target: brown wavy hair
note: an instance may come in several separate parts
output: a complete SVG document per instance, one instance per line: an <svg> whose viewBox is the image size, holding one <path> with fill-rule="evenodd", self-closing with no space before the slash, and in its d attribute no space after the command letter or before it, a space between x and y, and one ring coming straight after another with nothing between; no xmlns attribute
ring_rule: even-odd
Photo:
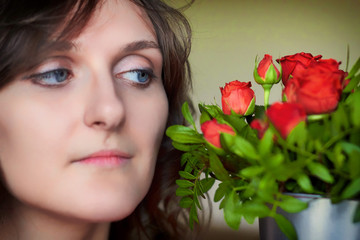
<svg viewBox="0 0 360 240"><path fill-rule="evenodd" d="M5 87L20 73L28 71L37 66L50 51L60 50L66 47L66 43L80 34L97 8L101 7L103 0L39 0L35 1L21 0L0 0L0 90ZM154 178L149 193L130 216L123 220L112 223L110 231L110 239L183 239L187 228L182 225L187 222L187 212L181 209L178 204L178 199L175 195L175 181L178 177L181 153L173 148L169 139L164 135L159 153ZM169 112L167 126L175 124L185 124L181 112L181 106L183 102L188 101L192 107L188 93L192 89L191 74L188 58L191 44L191 30L188 22L181 12L171 7L160 0L128 0L144 9L153 25L163 57L163 66L162 79L169 103ZM5 203L6 191L2 185L0 195Z"/></svg>

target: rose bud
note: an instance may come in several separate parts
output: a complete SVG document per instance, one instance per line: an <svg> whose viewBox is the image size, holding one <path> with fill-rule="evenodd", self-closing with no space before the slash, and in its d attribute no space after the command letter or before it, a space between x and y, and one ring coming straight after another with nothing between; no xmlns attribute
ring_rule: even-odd
<svg viewBox="0 0 360 240"><path fill-rule="evenodd" d="M281 64L282 72L282 81L284 85L286 85L288 80L295 74L302 71L310 65L310 63L318 61L322 56L320 55L313 57L312 54L308 53L300 52L302 53L297 53L293 55L288 55L276 60L277 62Z"/></svg>
<svg viewBox="0 0 360 240"><path fill-rule="evenodd" d="M233 129L229 126L225 124L222 124L218 123L216 119L212 119L201 124L201 129L203 133L205 139L211 144L218 148L221 148L220 138L220 134L223 133L228 133L234 135L235 135L235 133Z"/></svg>
<svg viewBox="0 0 360 240"><path fill-rule="evenodd" d="M250 123L250 127L256 130L257 130L258 134L258 137L261 139L264 135L266 131L268 128L268 122L265 121L260 119L255 119Z"/></svg>
<svg viewBox="0 0 360 240"><path fill-rule="evenodd" d="M302 106L298 104L290 103L282 103L278 102L273 104L267 109L266 114L268 118L278 132L279 132L283 139L286 139L289 133L301 122L306 120L306 113Z"/></svg>
<svg viewBox="0 0 360 240"><path fill-rule="evenodd" d="M326 60L321 60L311 63L306 70L296 74L294 74L294 78L290 79L284 89L283 94L286 101L290 103L297 103L302 105L308 115L330 113L336 109L342 93L345 75L345 71L339 70L339 63L333 59L328 59Z"/></svg>
<svg viewBox="0 0 360 240"><path fill-rule="evenodd" d="M226 83L224 88L220 87L220 89L222 96L222 109L224 113L229 115L231 114L231 110L237 114L244 116L250 115L254 112L255 106L255 94L251 87L251 82L241 82L237 80L227 83Z"/></svg>
<svg viewBox="0 0 360 240"><path fill-rule="evenodd" d="M254 78L257 83L261 85L265 84L269 84L272 85L278 83L280 80L281 75L279 71L273 63L272 56L267 54L265 54L263 59L260 62L257 67L256 69L256 63L255 67L254 72Z"/></svg>

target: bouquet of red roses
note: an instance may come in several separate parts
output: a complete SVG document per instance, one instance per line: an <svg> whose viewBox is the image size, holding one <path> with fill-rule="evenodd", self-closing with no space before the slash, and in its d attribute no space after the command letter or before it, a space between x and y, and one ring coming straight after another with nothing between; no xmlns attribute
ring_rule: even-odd
<svg viewBox="0 0 360 240"><path fill-rule="evenodd" d="M255 95L250 82L233 81L220 88L222 106L199 104L201 133L197 129L186 102L183 106L183 115L192 127L177 125L168 128L166 134L172 139L174 147L184 152L182 156L183 171L178 172L181 178L177 180L178 188L176 194L181 197L180 205L185 208L190 208L190 227L198 220L197 209L201 209L200 199L214 184L215 180L219 181L214 198L214 202L219 202L227 224L237 230L243 217L250 225L256 218L269 217L274 218L282 231L291 239L296 238L295 230L290 222L282 215L277 212L277 207L292 213L301 211L307 208L307 204L285 193L313 193L329 197L334 204L348 198L360 198L360 73L360 58L349 71L339 69L340 63L333 59L327 59L307 53L299 53L277 59L280 66L275 66L270 55L266 54L260 62L256 61L254 72L254 80L263 86L265 102L263 106L255 105ZM269 95L272 86L281 81L283 85L282 96L283 101L269 105ZM358 205L353 221L359 221L360 207Z"/></svg>

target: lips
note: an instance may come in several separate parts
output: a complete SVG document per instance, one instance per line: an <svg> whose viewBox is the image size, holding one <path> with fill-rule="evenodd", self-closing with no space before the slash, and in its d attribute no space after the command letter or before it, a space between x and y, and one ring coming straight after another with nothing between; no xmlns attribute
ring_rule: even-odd
<svg viewBox="0 0 360 240"><path fill-rule="evenodd" d="M115 167L119 166L127 161L129 161L131 157L129 154L121 152L114 150L104 150L92 154L87 156L84 158L75 161L75 162L83 164L92 165L103 167Z"/></svg>

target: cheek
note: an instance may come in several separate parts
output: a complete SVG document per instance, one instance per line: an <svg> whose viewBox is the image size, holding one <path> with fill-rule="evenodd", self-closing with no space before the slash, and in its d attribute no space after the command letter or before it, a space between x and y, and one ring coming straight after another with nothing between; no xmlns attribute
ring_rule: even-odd
<svg viewBox="0 0 360 240"><path fill-rule="evenodd" d="M36 101L32 101L31 104L26 101L13 102L10 109L0 98L0 108L3 113L0 117L0 162L6 183L10 191L17 195L17 193L26 193L30 191L38 195L37 190L49 188L45 185L53 181L51 179L58 175L57 169L62 169L53 166L63 166L64 162L58 161L63 155L66 142L64 138L67 133L66 129L68 125L65 119L61 117L61 109L36 104Z"/></svg>
<svg viewBox="0 0 360 240"><path fill-rule="evenodd" d="M130 125L126 127L130 131L128 135L131 136L131 139L136 145L139 158L138 157L140 167L138 169L138 176L146 176L146 182L151 182L159 149L164 133L168 116L168 101L165 93L163 90L157 92L150 96L144 96L144 98L138 97L135 105L133 100L130 108L128 108L130 113L128 115L127 121Z"/></svg>
<svg viewBox="0 0 360 240"><path fill-rule="evenodd" d="M0 157L5 153L14 155L25 154L30 157L33 153L43 157L46 152L53 152L60 147L66 134L68 134L70 114L67 114L65 119L62 109L54 108L50 106L42 107L35 104L27 104L25 103L18 106L12 106L13 110L7 111L4 118L0 117Z"/></svg>
<svg viewBox="0 0 360 240"><path fill-rule="evenodd" d="M137 132L135 134L143 149L148 149L154 153L152 154L157 154L158 149L164 134L165 129L168 116L168 101L164 89L151 96L145 97L146 99L139 101L136 107L131 108L131 111L133 111L132 115L134 115L134 120L131 120L132 128L130 128Z"/></svg>

